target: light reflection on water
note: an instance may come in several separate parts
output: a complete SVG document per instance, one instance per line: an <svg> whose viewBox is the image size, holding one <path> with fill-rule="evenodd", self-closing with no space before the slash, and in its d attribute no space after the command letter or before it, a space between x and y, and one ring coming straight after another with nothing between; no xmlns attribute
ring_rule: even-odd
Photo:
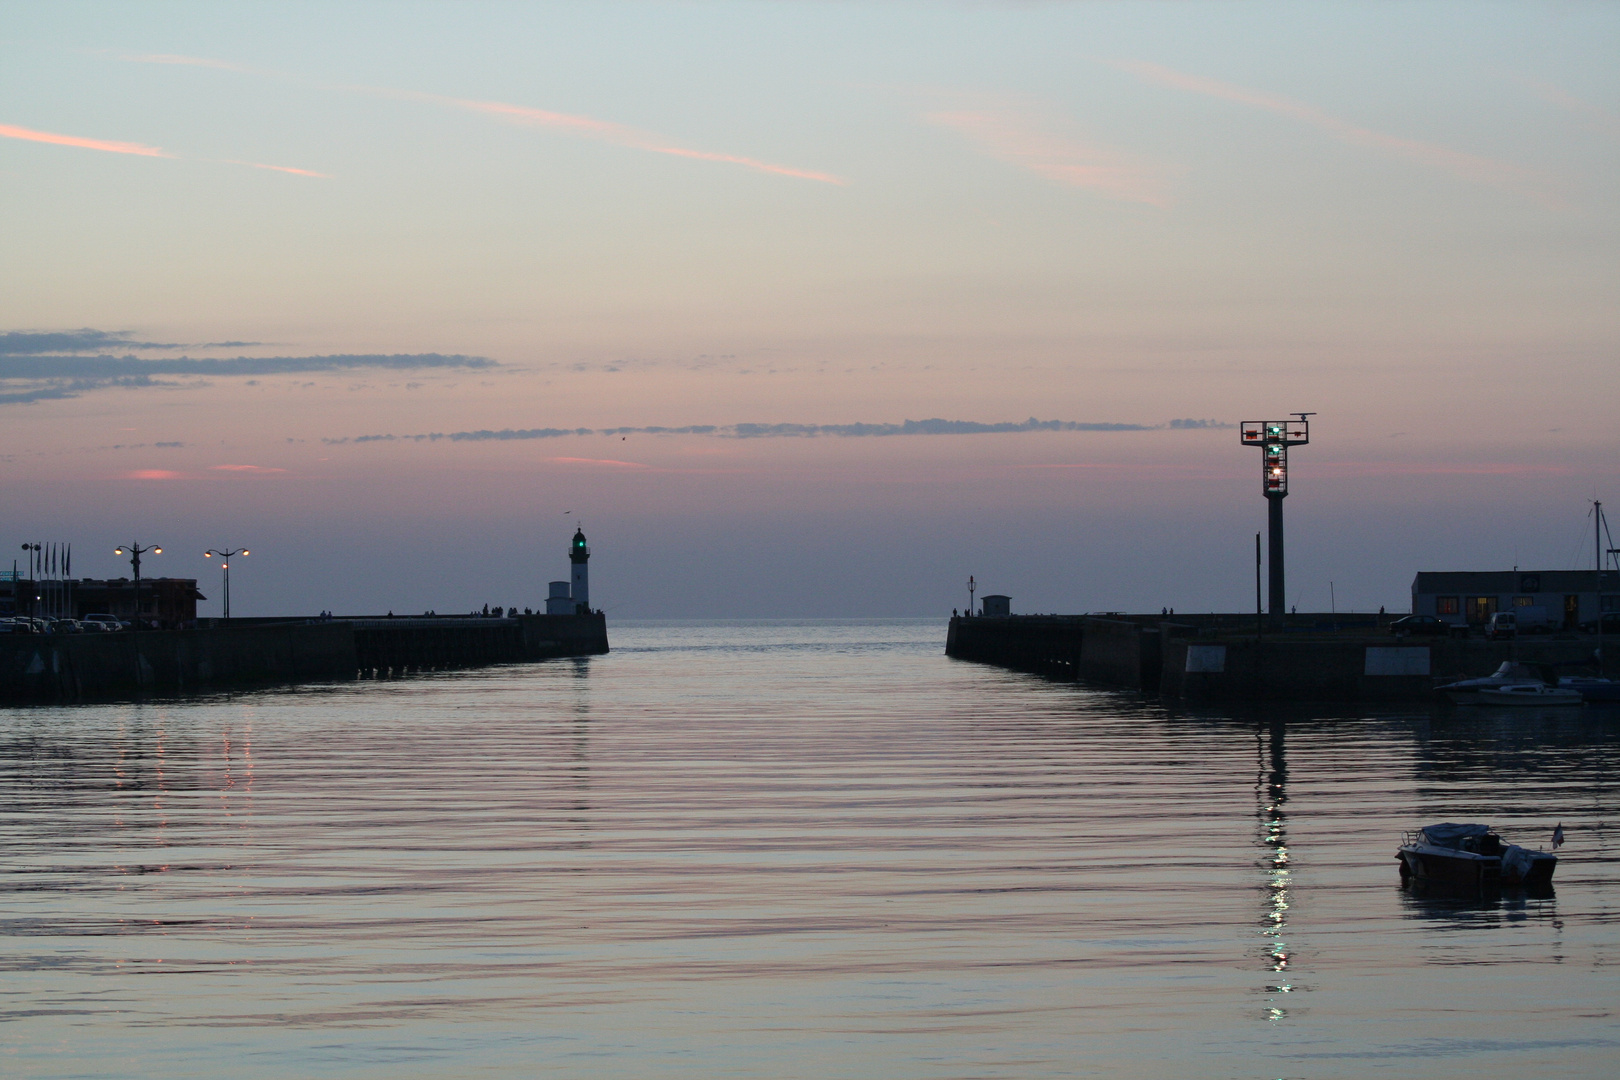
<svg viewBox="0 0 1620 1080"><path fill-rule="evenodd" d="M348 1076L541 1075L893 1077L1468 1075L1507 1069L1561 1076L1604 1075L1616 1051L1620 931L1612 836L1618 717L1588 711L1524 717L1471 717L1462 713L1171 712L1133 698L945 660L938 622L617 625L609 657L203 701L0 712L0 827L5 837L0 1071L8 1075ZM1535 847L1560 819L1569 837L1551 897L1441 898L1400 890L1393 855L1401 830L1441 819L1486 820Z"/></svg>

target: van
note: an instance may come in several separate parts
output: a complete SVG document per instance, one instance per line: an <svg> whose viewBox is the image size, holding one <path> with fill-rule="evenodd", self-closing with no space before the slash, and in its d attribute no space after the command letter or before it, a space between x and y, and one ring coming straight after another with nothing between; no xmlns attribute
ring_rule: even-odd
<svg viewBox="0 0 1620 1080"><path fill-rule="evenodd" d="M1490 640L1508 639L1516 637L1517 629L1517 621L1514 613L1498 611L1492 614L1486 627L1486 637Z"/></svg>

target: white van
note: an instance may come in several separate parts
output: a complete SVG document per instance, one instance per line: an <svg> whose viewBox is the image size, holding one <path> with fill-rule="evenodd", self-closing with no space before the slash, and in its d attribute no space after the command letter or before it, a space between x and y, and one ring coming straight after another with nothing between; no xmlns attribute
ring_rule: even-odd
<svg viewBox="0 0 1620 1080"><path fill-rule="evenodd" d="M1486 627L1486 638L1492 640L1504 639L1517 637L1517 621L1514 613L1498 611L1492 614Z"/></svg>

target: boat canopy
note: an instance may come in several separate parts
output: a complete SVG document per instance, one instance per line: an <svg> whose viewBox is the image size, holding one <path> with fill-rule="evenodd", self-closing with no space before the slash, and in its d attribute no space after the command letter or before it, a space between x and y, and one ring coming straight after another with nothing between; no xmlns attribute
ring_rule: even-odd
<svg viewBox="0 0 1620 1080"><path fill-rule="evenodd" d="M1475 824L1442 823L1429 826L1421 830L1428 842L1440 847L1455 847L1463 838L1480 837L1489 834L1490 830L1487 825Z"/></svg>

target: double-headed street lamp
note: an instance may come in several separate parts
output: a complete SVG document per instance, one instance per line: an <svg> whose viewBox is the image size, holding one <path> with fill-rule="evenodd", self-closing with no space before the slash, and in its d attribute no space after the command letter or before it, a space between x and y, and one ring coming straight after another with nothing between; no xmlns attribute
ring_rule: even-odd
<svg viewBox="0 0 1620 1080"><path fill-rule="evenodd" d="M135 608L134 614L133 629L138 632L141 628L140 587L141 577L140 571L141 555L146 553L161 554L163 550L159 545L142 546L134 543L115 548L115 555L124 555L127 551L131 557L133 572Z"/></svg>
<svg viewBox="0 0 1620 1080"><path fill-rule="evenodd" d="M224 595L223 602L223 615L227 621L230 617L229 559L238 555L246 556L250 554L249 549L208 549L205 553L205 558L220 557L222 561Z"/></svg>

